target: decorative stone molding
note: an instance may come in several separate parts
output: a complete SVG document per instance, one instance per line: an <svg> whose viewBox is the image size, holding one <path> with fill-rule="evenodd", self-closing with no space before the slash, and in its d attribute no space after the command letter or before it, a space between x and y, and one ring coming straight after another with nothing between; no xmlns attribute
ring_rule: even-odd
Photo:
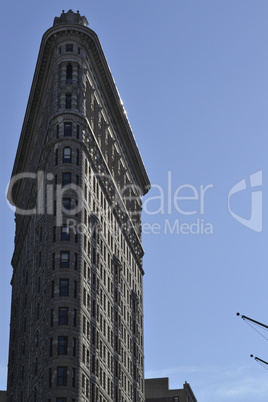
<svg viewBox="0 0 268 402"><path fill-rule="evenodd" d="M82 141L86 147L90 156L91 163L95 173L97 173L98 177L106 196L110 203L114 207L114 211L120 223L120 226L137 258L140 269L142 269L142 259L144 252L134 226L130 224L131 220L125 206L124 205L123 201L119 203L114 204L115 198L119 200L121 197L119 193L115 194L116 185L111 185L111 179L106 178L111 175L107 169L106 169L102 159L102 157L96 144L92 134L88 129L87 132L83 132Z"/></svg>
<svg viewBox="0 0 268 402"><path fill-rule="evenodd" d="M88 22L85 16L81 16L79 12L75 13L71 10L69 10L66 14L63 9L61 16L59 17L55 17L53 26L56 26L62 24L77 24L85 26L88 26Z"/></svg>

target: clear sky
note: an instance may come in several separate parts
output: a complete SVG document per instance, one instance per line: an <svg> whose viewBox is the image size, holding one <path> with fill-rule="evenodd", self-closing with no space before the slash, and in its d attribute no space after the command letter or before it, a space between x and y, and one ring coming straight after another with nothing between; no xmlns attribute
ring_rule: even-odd
<svg viewBox="0 0 268 402"><path fill-rule="evenodd" d="M145 199L143 244L146 252L144 261L145 363L146 377L170 377L170 387L181 388L185 380L190 383L199 402L250 402L267 402L268 386L268 372L248 356L252 354L268 361L267 341L235 315L237 311L268 324L267 186L268 80L268 2L264 0L210 0L196 1L188 0L56 1L11 1L2 3L1 39L1 158L1 185L0 189L2 264L0 288L1 318L0 347L0 389L5 389L9 337L11 260L13 250L14 218L5 201L5 189L11 173L42 35L53 23L54 17L71 8L86 16L90 26L98 35L125 107L153 187ZM237 187L230 191L239 181L245 190L239 192ZM230 212L228 208L228 193L230 197ZM193 198L182 200L182 196ZM260 202L263 196L263 210Z"/></svg>

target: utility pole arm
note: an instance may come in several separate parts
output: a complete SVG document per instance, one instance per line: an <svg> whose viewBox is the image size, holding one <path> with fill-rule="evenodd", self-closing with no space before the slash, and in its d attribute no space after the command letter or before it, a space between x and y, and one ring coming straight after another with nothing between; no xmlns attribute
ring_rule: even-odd
<svg viewBox="0 0 268 402"><path fill-rule="evenodd" d="M240 315L240 313L235 314L238 316L241 316L242 319L245 319L257 324L267 329L268 329L268 325L266 325L262 323L248 317L244 315Z"/></svg>
<svg viewBox="0 0 268 402"><path fill-rule="evenodd" d="M250 357L252 357L257 361L261 362L268 366L268 362L265 361L257 357L254 357L251 353Z"/></svg>

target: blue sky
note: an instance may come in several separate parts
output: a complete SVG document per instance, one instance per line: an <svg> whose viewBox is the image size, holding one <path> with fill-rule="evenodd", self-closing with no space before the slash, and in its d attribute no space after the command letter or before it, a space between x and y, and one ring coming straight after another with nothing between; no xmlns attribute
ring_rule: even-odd
<svg viewBox="0 0 268 402"><path fill-rule="evenodd" d="M164 0L113 1L39 2L26 0L5 2L2 6L1 78L2 141L1 154L1 181L0 185L2 264L0 291L1 314L0 389L5 389L9 331L11 260L13 250L14 218L5 201L5 190L12 168L42 35L52 25L54 17L71 8L86 16L90 26L98 35L122 99L152 184L152 190L144 199L146 210L143 215L144 228L143 243L146 252L144 260L145 367L147 377L169 376L171 388L180 388L186 380L190 383L199 402L232 402L267 401L267 371L249 357L251 353L268 361L267 341L235 315L237 311L268 324L267 265L267 206L268 60L268 1L228 0L220 1ZM248 220L257 207L257 217L262 223L262 231L258 232L239 223L228 211L228 195L233 186L245 178L246 189L233 195L230 204L233 213ZM250 175L262 171L262 185L254 188L263 199L262 212L259 203L251 202ZM201 187L211 186L204 195L203 211L201 207ZM210 225L210 234L201 233L202 226ZM179 196L192 197L196 199L181 200ZM168 188L168 177L173 182Z"/></svg>

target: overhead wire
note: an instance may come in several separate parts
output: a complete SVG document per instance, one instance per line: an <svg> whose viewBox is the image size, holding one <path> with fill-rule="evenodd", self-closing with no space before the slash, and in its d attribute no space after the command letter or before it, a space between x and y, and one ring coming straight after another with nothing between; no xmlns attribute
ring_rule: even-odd
<svg viewBox="0 0 268 402"><path fill-rule="evenodd" d="M241 316L242 319L253 329L260 335L265 339L268 340L268 338L264 335L256 328L252 325L255 324L255 326L260 327L265 330L268 331L268 328L260 323L256 322L253 319L251 324L251 320L244 316ZM265 370L268 370L268 363L257 357L255 357L252 355L250 356L255 358L253 359L260 364ZM241 314L237 313L238 316Z"/></svg>
<svg viewBox="0 0 268 402"><path fill-rule="evenodd" d="M255 361L261 365L264 369L268 370L268 366L264 363L258 360L258 358L255 358Z"/></svg>
<svg viewBox="0 0 268 402"><path fill-rule="evenodd" d="M243 320L253 329L258 333L265 339L268 340L268 338L265 336L259 331L251 324L245 319Z"/></svg>

